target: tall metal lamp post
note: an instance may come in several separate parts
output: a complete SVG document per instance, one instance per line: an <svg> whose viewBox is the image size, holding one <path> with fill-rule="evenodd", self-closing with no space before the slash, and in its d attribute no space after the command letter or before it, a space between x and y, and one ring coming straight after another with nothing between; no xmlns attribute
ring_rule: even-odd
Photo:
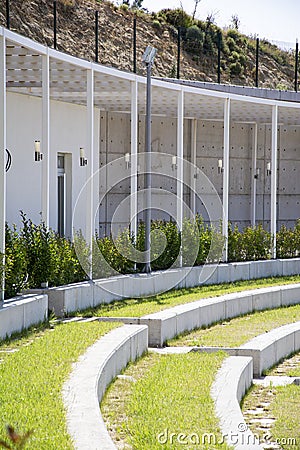
<svg viewBox="0 0 300 450"><path fill-rule="evenodd" d="M145 64L147 73L147 83L146 106L146 115L145 138L145 187L146 191L145 220L145 250L146 260L144 270L145 273L151 273L151 259L150 248L151 244L150 240L151 226L151 70L157 50L151 46L147 46L142 59L143 64Z"/></svg>

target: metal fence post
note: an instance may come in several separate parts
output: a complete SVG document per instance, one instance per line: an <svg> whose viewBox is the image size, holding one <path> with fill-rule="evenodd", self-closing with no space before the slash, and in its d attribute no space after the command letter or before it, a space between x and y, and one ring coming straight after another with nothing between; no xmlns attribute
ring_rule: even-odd
<svg viewBox="0 0 300 450"><path fill-rule="evenodd" d="M298 38L296 41L295 59L295 91L298 92L298 69L299 53L299 49Z"/></svg>
<svg viewBox="0 0 300 450"><path fill-rule="evenodd" d="M99 42L98 38L99 20L99 10L95 11L95 62L98 63L98 58Z"/></svg>
<svg viewBox="0 0 300 450"><path fill-rule="evenodd" d="M221 80L221 33L219 30L218 35L218 84L220 84Z"/></svg>
<svg viewBox="0 0 300 450"><path fill-rule="evenodd" d="M6 25L7 29L10 29L10 0L6 0Z"/></svg>
<svg viewBox="0 0 300 450"><path fill-rule="evenodd" d="M181 46L180 48L181 40L181 27L178 27L178 31L177 48L177 79L180 79L180 60Z"/></svg>
<svg viewBox="0 0 300 450"><path fill-rule="evenodd" d="M58 48L57 47L57 5L56 0L54 0L53 3L53 25L54 43L54 49Z"/></svg>
<svg viewBox="0 0 300 450"><path fill-rule="evenodd" d="M136 26L136 17L134 17L133 22L133 72L135 73L137 72L136 57L137 56L136 53L137 48L136 47L137 44L136 39L137 36L136 35L137 31Z"/></svg>
<svg viewBox="0 0 300 450"><path fill-rule="evenodd" d="M256 41L256 64L255 81L255 86L258 87L258 82L259 84L258 78L258 74L259 58L259 38L257 38Z"/></svg>

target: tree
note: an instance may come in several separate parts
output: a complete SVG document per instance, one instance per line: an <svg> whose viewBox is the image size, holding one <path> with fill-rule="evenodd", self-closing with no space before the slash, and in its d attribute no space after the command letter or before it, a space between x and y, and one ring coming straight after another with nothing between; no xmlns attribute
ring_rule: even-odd
<svg viewBox="0 0 300 450"><path fill-rule="evenodd" d="M131 8L134 9L141 9L142 7L143 0L134 0L132 3ZM130 4L130 0L123 0L122 4L124 4L128 6L129 8Z"/></svg>
<svg viewBox="0 0 300 450"><path fill-rule="evenodd" d="M195 18L196 12L199 4L201 0L194 0L194 10L192 16L193 21Z"/></svg>
<svg viewBox="0 0 300 450"><path fill-rule="evenodd" d="M237 14L233 14L231 18L232 26L235 30L239 30L240 24L240 20Z"/></svg>

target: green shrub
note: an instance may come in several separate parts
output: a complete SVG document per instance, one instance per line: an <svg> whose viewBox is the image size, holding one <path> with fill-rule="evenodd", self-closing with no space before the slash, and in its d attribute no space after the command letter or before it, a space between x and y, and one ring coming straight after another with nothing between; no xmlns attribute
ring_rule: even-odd
<svg viewBox="0 0 300 450"><path fill-rule="evenodd" d="M261 224L255 227L248 227L244 228L243 232L240 232L236 224L232 230L230 223L229 225L228 232L228 261L250 261L270 259L271 255L272 238L270 233L264 230Z"/></svg>
<svg viewBox="0 0 300 450"><path fill-rule="evenodd" d="M119 8L120 9L124 11L128 11L129 9L129 5L124 3L120 5Z"/></svg>
<svg viewBox="0 0 300 450"><path fill-rule="evenodd" d="M6 223L5 270L5 298L10 298L14 296L23 289L30 288L40 288L42 282L48 282L49 286L57 286L71 283L81 281L86 278L85 273L75 251L75 246L68 238L61 237L42 222L36 226L31 220L27 218L25 213L21 212L22 226L18 233L15 224L11 229ZM86 242L84 244L85 248L85 252L87 252Z"/></svg>
<svg viewBox="0 0 300 450"><path fill-rule="evenodd" d="M240 53L239 56L239 61L241 64L241 65L245 67L246 66L247 58L245 54L244 53Z"/></svg>
<svg viewBox="0 0 300 450"><path fill-rule="evenodd" d="M18 233L15 225L11 228L6 224L5 277L5 297L9 299L25 288L39 288L43 282L48 282L49 286L58 286L81 281L87 279L90 272L90 250L81 232L76 233L73 242L57 234L42 222L36 225L21 211L22 227ZM219 226L206 225L200 215L195 220L184 218L182 232L178 230L177 224L173 221L156 220L151 222L151 270L163 270L173 267L178 267L181 257L183 266L199 265L219 261L222 255L224 240ZM145 223L139 223L136 240L127 228L114 238L110 237L99 238L95 236L92 246L92 277L96 279L110 276L120 273L124 274L143 270L145 262L143 257L137 252L145 252ZM262 226L247 227L241 232L236 224L233 228L229 223L228 234L228 261L251 261L269 259L271 255L272 239L270 232L264 230ZM300 256L300 218L292 230L283 225L277 234L277 257L282 259Z"/></svg>
<svg viewBox="0 0 300 450"><path fill-rule="evenodd" d="M185 49L190 52L200 52L203 50L204 38L204 33L198 26L194 25L187 29L186 36L185 45Z"/></svg>
<svg viewBox="0 0 300 450"><path fill-rule="evenodd" d="M5 298L10 298L14 296L28 285L27 278L27 265L25 249L22 240L14 225L11 230L6 223L5 242ZM2 274L1 277L2 280Z"/></svg>
<svg viewBox="0 0 300 450"><path fill-rule="evenodd" d="M184 10L180 8L175 8L177 9L163 9L157 14L160 16L169 24L177 28L182 27L187 28L193 25L193 21L192 17L187 14Z"/></svg>
<svg viewBox="0 0 300 450"><path fill-rule="evenodd" d="M230 64L229 68L231 77L232 76L237 76L242 75L244 70L240 62L238 61L235 62Z"/></svg>
<svg viewBox="0 0 300 450"><path fill-rule="evenodd" d="M51 273L48 281L50 286L58 286L81 281L85 279L86 275L79 261L76 253L74 244L70 240L53 233L51 238L50 247L53 271ZM87 247L85 251L87 252Z"/></svg>
<svg viewBox="0 0 300 450"><path fill-rule="evenodd" d="M152 270L161 270L166 269L174 265L178 265L178 258L180 250L181 241L181 237L178 231L176 223L172 221L162 221L158 220L156 221L152 221L151 226L151 266ZM136 242L136 248L142 252L146 249L144 245L145 239L145 224L141 222L138 228L138 232ZM140 264L138 266L140 270L144 266ZM162 248L164 248L163 252L161 253Z"/></svg>
<svg viewBox="0 0 300 450"><path fill-rule="evenodd" d="M154 20L153 19L152 24L155 28L161 28L161 24L159 20Z"/></svg>
<svg viewBox="0 0 300 450"><path fill-rule="evenodd" d="M293 229L289 229L283 224L276 236L277 258L291 258L299 256L300 252L300 220L298 219Z"/></svg>
<svg viewBox="0 0 300 450"><path fill-rule="evenodd" d="M238 47L244 46L247 42L247 37L241 34L238 30L234 29L229 29L227 32L227 40L230 39L231 39L235 42Z"/></svg>
<svg viewBox="0 0 300 450"><path fill-rule="evenodd" d="M236 43L233 38L229 37L226 40L226 44L229 49L230 52L236 51L238 49L238 45L237 47Z"/></svg>
<svg viewBox="0 0 300 450"><path fill-rule="evenodd" d="M51 257L51 241L53 238L53 231L47 228L44 222L36 225L29 219L27 217L25 213L21 211L22 225L20 236L23 242L27 263L28 283L30 287L40 287L42 282L48 282L54 269L54 262Z"/></svg>
<svg viewBox="0 0 300 450"><path fill-rule="evenodd" d="M135 264L132 257L133 248L133 238L127 229L122 232L114 239L112 237L96 238L93 253L93 278L101 278L111 276L117 273L133 273Z"/></svg>

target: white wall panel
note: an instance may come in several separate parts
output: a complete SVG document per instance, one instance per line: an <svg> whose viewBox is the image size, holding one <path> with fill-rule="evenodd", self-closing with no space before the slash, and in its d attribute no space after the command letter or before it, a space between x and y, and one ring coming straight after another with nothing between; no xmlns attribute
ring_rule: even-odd
<svg viewBox="0 0 300 450"><path fill-rule="evenodd" d="M8 93L8 109L7 113L8 123L8 147L12 154L13 161L7 177L7 198L8 202L7 215L8 222L20 224L19 209L23 210L36 223L40 221L41 199L41 162L34 162L34 140L41 139L42 126L41 119L42 104L41 100L34 97L12 93ZM86 167L79 167L79 147L86 147L86 107L51 100L50 109L50 225L53 229L57 229L57 153L67 153L72 155L72 208L74 206L80 191L86 179ZM95 148L99 149L99 111L95 110L94 142ZM82 221L79 225L84 229L85 223L85 210L81 215ZM18 131L18 124L22 123L22 131ZM98 166L94 164L94 171Z"/></svg>

